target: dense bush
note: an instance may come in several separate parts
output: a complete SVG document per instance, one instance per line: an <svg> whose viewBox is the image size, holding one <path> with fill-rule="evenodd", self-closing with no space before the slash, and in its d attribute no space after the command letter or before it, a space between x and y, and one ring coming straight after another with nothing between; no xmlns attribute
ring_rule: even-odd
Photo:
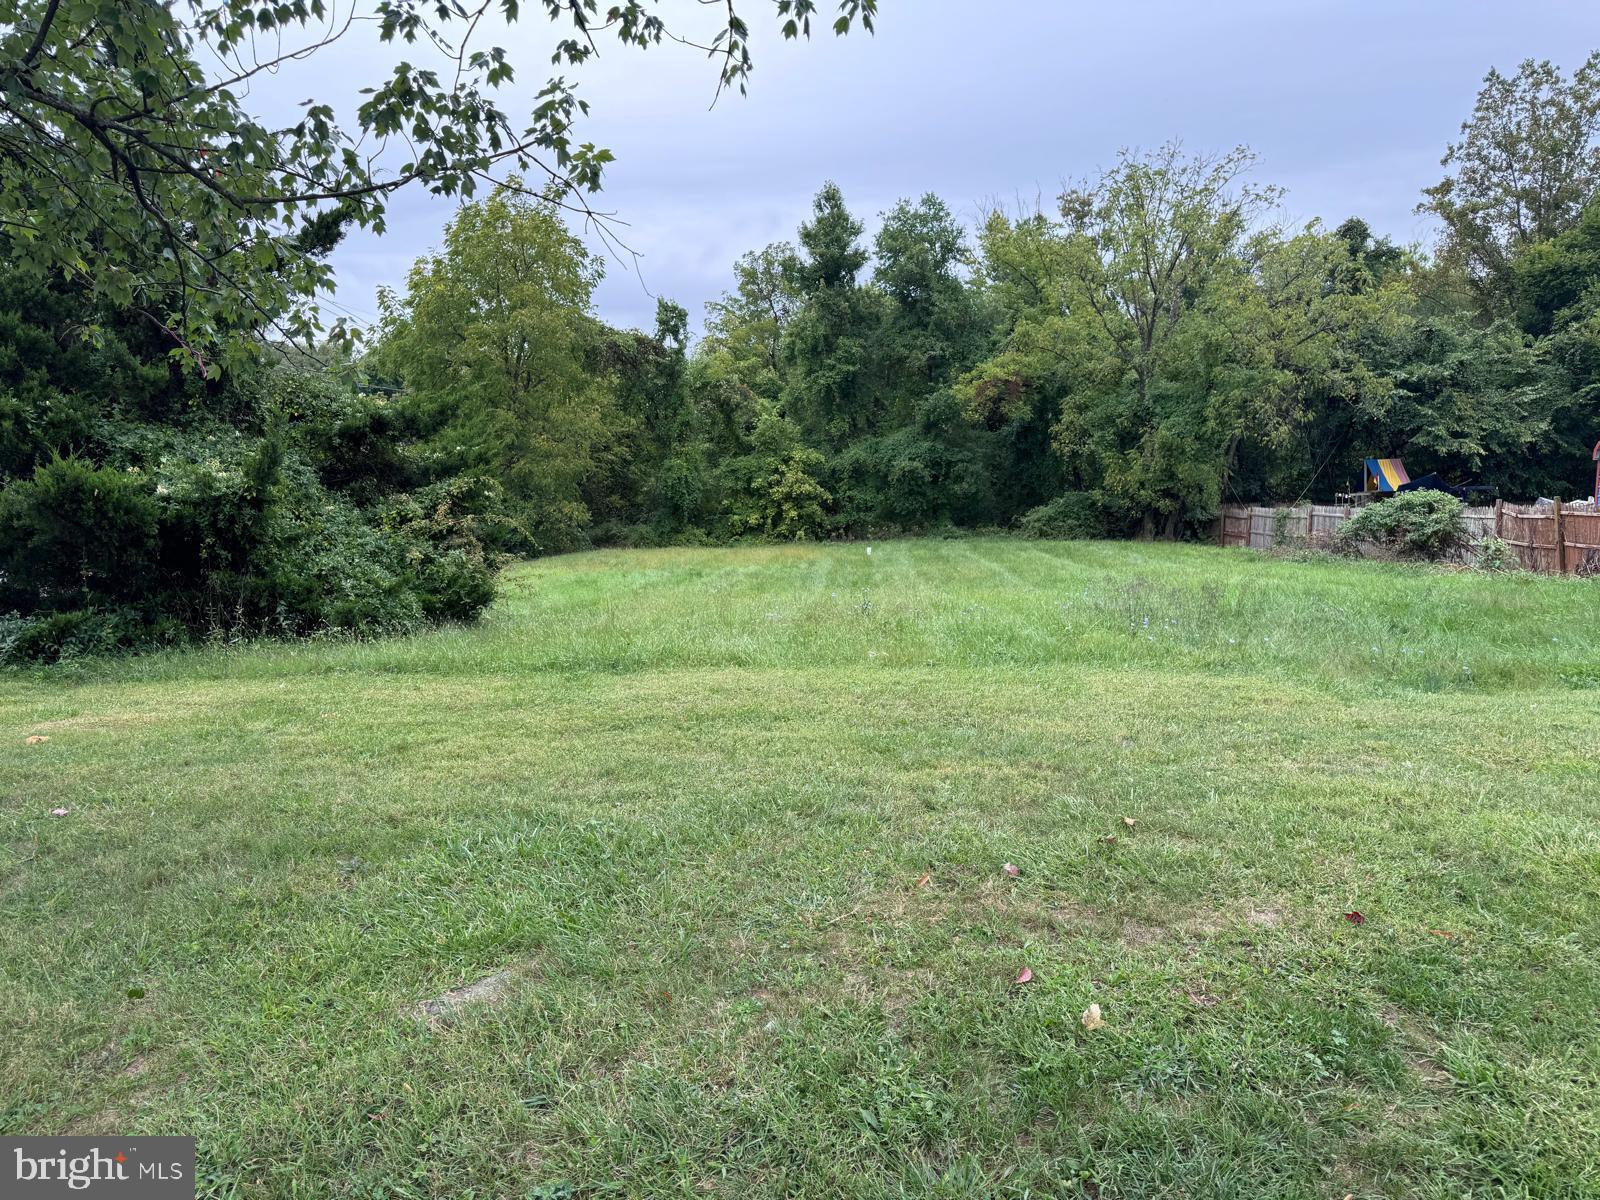
<svg viewBox="0 0 1600 1200"><path fill-rule="evenodd" d="M322 487L297 453L272 454L265 442L244 453L244 471L219 461L165 460L150 470L96 466L77 459L55 459L0 492L0 610L12 613L0 633L0 661L52 660L69 655L174 643L204 635L302 634L319 630L379 633L409 630L428 622L472 618L492 600L496 565L498 487L486 481L460 480L390 497L368 509Z"/></svg>
<svg viewBox="0 0 1600 1200"><path fill-rule="evenodd" d="M796 427L770 407L764 407L755 421L746 452L723 463L715 480L721 493L729 532L799 540L823 535L830 526L828 510L833 498L815 477L825 457L802 444Z"/></svg>
<svg viewBox="0 0 1600 1200"><path fill-rule="evenodd" d="M298 635L325 629L374 634L474 616L491 600L499 550L517 532L504 517L500 486L482 478L455 475L434 481L386 399L360 394L328 373L269 361L209 383L155 358L139 326L114 313L98 314L99 337L37 336L36 320L88 324L71 295L19 290L0 306L0 506L0 662L17 662L170 644L205 636Z"/></svg>
<svg viewBox="0 0 1600 1200"><path fill-rule="evenodd" d="M837 501L839 524L848 531L887 527L924 531L950 524L976 525L990 519L992 482L979 453L972 444L977 434L963 422L958 403L949 392L940 392L919 404L913 423L885 435L860 440L847 447L830 463L829 482Z"/></svg>
<svg viewBox="0 0 1600 1200"><path fill-rule="evenodd" d="M1429 488L1405 493L1367 505L1338 528L1336 544L1349 553L1365 543L1405 558L1436 560L1449 556L1468 542L1463 503L1449 494Z"/></svg>
<svg viewBox="0 0 1600 1200"><path fill-rule="evenodd" d="M1097 499L1089 493L1070 492L1026 512L1019 520L1020 531L1027 537L1057 539L1082 539L1103 537L1107 535L1106 517Z"/></svg>

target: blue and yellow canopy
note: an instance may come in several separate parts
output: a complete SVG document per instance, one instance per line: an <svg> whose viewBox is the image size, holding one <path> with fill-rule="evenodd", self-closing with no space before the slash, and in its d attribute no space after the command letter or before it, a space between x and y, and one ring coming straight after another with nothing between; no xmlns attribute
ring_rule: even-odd
<svg viewBox="0 0 1600 1200"><path fill-rule="evenodd" d="M1398 458L1366 458L1365 463L1364 490L1371 492L1390 493L1397 492L1410 481L1402 460Z"/></svg>

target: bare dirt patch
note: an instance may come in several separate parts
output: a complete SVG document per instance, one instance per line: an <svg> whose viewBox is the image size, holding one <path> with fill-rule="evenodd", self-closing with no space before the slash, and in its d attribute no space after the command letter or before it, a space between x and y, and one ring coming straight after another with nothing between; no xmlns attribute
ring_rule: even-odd
<svg viewBox="0 0 1600 1200"><path fill-rule="evenodd" d="M1428 1092L1445 1089L1453 1080L1452 1074L1433 1057L1438 1051L1440 1043L1435 1034L1416 1018L1391 1005L1385 1005L1380 1011L1380 1019L1387 1026L1395 1030L1402 1059Z"/></svg>
<svg viewBox="0 0 1600 1200"><path fill-rule="evenodd" d="M131 1059L118 1073L122 1078L135 1079L145 1075L151 1066L151 1057L141 1054Z"/></svg>
<svg viewBox="0 0 1600 1200"><path fill-rule="evenodd" d="M507 967L429 999L419 1002L413 1011L414 1016L431 1024L449 1023L467 1010L493 1006L503 1001L525 974L523 969Z"/></svg>

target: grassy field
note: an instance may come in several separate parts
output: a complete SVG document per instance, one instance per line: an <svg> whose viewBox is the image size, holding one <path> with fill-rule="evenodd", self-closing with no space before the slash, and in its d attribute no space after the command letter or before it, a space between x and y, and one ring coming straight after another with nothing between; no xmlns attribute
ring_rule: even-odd
<svg viewBox="0 0 1600 1200"><path fill-rule="evenodd" d="M0 679L0 1132L195 1133L205 1196L284 1197L1575 1197L1600 1195L1600 584L1270 558L1214 548L976 540L794 548L591 553L516 567L486 623L392 642L219 648ZM483 994L418 1011L418 1003L481 980Z"/></svg>

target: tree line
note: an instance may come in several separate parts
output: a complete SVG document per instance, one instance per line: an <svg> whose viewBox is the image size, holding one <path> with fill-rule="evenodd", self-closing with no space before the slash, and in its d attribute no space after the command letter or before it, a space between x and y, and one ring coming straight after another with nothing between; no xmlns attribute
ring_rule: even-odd
<svg viewBox="0 0 1600 1200"><path fill-rule="evenodd" d="M0 237L15 251L0 283L0 662L253 634L401 630L481 612L503 558L597 545L997 529L1047 537L1193 536L1228 502L1323 499L1349 485L1361 457L1383 454L1515 497L1588 494L1600 367L1600 54L1566 77L1546 62L1490 76L1421 207L1439 220L1437 246L1399 246L1357 218L1288 229L1249 151L1129 153L1035 211L991 211L969 230L936 195L905 200L884 213L872 238L837 186L824 184L794 239L746 253L696 339L684 308L662 300L652 331L610 329L591 304L604 264L570 231L567 185L509 176L459 209L439 247L380 299L381 318L359 353L341 339L298 349L273 324L359 214L336 201L251 251L230 243L223 265L168 260L147 274L117 228L57 230L65 251L18 230L72 216L47 173L12 172L0 188ZM227 223L214 196L189 228L197 246ZM68 261L82 236L104 263L101 281ZM231 270L278 280L224 298ZM97 187L129 188L127 173L96 159ZM159 175L181 198L202 185Z"/></svg>
<svg viewBox="0 0 1600 1200"><path fill-rule="evenodd" d="M794 239L746 253L692 350L686 350L683 309L663 301L651 335L593 334L588 298L599 267L564 228L556 205L507 190L460 212L440 253L419 263L403 293L388 295L368 368L430 415L455 470L487 472L523 510L535 549L704 537L829 537L991 526L1064 536L1187 536L1207 528L1223 503L1325 500L1354 483L1362 457L1403 455L1411 468L1518 497L1589 494L1600 325L1600 54L1566 78L1548 63L1526 62L1513 77L1493 72L1444 163L1451 172L1418 206L1439 218L1441 242L1430 249L1398 245L1357 218L1290 229L1277 218L1282 192L1256 181L1252 153L1190 154L1177 145L1120 157L1109 170L1064 190L1050 210L988 212L971 234L936 195L895 204L870 240L836 185L823 185Z"/></svg>

